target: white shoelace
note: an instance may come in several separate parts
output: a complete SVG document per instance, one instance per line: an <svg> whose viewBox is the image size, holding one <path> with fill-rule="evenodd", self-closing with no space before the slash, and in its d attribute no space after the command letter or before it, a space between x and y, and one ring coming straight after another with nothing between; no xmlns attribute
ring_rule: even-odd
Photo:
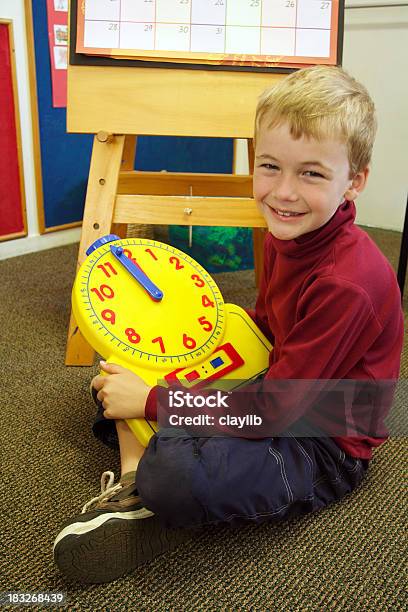
<svg viewBox="0 0 408 612"><path fill-rule="evenodd" d="M121 483L114 484L114 473L110 471L107 471L102 474L101 479L101 491L100 495L93 498L84 505L82 509L81 513L85 513L94 505L99 502L106 501L113 497L113 496L124 487Z"/></svg>

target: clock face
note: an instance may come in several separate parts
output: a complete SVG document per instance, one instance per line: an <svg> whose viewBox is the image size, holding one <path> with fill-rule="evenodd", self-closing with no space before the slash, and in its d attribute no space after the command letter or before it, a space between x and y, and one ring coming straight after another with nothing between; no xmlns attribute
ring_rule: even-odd
<svg viewBox="0 0 408 612"><path fill-rule="evenodd" d="M105 358L116 354L120 359L138 366L165 369L201 360L214 351L222 339L225 321L223 298L217 286L208 273L194 260L182 251L161 242L137 238L112 241L98 248L90 254L78 272L73 291L73 309L76 320L83 334L90 344ZM164 295L159 301L154 300L148 290L137 278L139 272ZM118 245L124 249L120 258L114 255Z"/></svg>

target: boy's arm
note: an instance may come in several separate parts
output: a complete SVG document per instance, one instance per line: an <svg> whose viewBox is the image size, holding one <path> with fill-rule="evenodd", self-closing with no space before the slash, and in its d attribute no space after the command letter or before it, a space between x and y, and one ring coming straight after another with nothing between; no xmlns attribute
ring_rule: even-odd
<svg viewBox="0 0 408 612"><path fill-rule="evenodd" d="M259 294L256 303L255 309L246 309L247 314L249 315L254 322L273 345L275 341L274 335L269 325L265 299L266 288L264 289L261 285Z"/></svg>
<svg viewBox="0 0 408 612"><path fill-rule="evenodd" d="M169 407L168 389L156 388L149 395L146 407L147 418L155 418L158 405L163 414L174 412L182 416L200 413L214 418L214 427L226 434L237 435L236 427L219 426L218 418L226 413L237 416L256 414L262 418L263 427L246 427L242 434L246 437L264 437L276 435L304 416L315 402L323 385L313 385L313 381L334 379L333 384L339 379L346 377L351 368L361 360L382 330L373 310L370 300L364 291L347 281L328 277L315 281L299 301L297 321L280 348L277 361L271 366L262 382L250 385L228 395L228 409L208 408L193 409L184 406L172 411ZM301 380L299 385L284 385L285 392L279 393L278 381L288 381ZM198 395L207 396L214 395L214 391L196 391Z"/></svg>

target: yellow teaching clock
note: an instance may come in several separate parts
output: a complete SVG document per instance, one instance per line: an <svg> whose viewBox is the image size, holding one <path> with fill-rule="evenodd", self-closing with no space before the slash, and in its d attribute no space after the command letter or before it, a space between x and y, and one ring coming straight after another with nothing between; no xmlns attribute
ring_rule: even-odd
<svg viewBox="0 0 408 612"><path fill-rule="evenodd" d="M223 335L225 324L224 302L218 287L206 271L194 260L174 247L153 240L137 239L118 240L113 234L104 239L104 243L97 242L87 251L88 257L79 274L75 288L74 313L80 328L94 328L100 332L91 343L102 356L115 352L122 360L132 365L153 370L167 370L173 366L186 365L212 352L218 343L218 338Z"/></svg>
<svg viewBox="0 0 408 612"><path fill-rule="evenodd" d="M73 288L72 301L73 312L79 329L94 349L108 361L118 363L137 373L149 384L170 384L177 380L189 387L217 385L227 389L235 388L239 381L256 378L267 369L269 354L272 347L244 310L232 304L224 304L220 290L208 272L189 255L167 244L152 240L140 238L121 239L112 233L96 241L87 249L87 258L78 271ZM141 419L127 421L135 434L145 446L150 437L157 429L157 424Z"/></svg>

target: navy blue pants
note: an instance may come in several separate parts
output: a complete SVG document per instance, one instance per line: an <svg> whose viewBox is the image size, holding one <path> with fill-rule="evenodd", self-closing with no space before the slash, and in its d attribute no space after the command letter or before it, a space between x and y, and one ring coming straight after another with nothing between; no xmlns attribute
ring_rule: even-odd
<svg viewBox="0 0 408 612"><path fill-rule="evenodd" d="M257 523L280 520L316 511L344 497L360 484L368 466L368 461L350 457L329 437L297 437L288 430L283 437L267 438L254 440L228 437L195 438L183 433L176 437L167 430L163 429L152 437L139 465L136 476L136 483L144 505L155 513L166 527L187 527L223 523L234 525L249 522ZM93 430L96 436L110 446L117 446L116 429L113 421L105 420L100 409Z"/></svg>

